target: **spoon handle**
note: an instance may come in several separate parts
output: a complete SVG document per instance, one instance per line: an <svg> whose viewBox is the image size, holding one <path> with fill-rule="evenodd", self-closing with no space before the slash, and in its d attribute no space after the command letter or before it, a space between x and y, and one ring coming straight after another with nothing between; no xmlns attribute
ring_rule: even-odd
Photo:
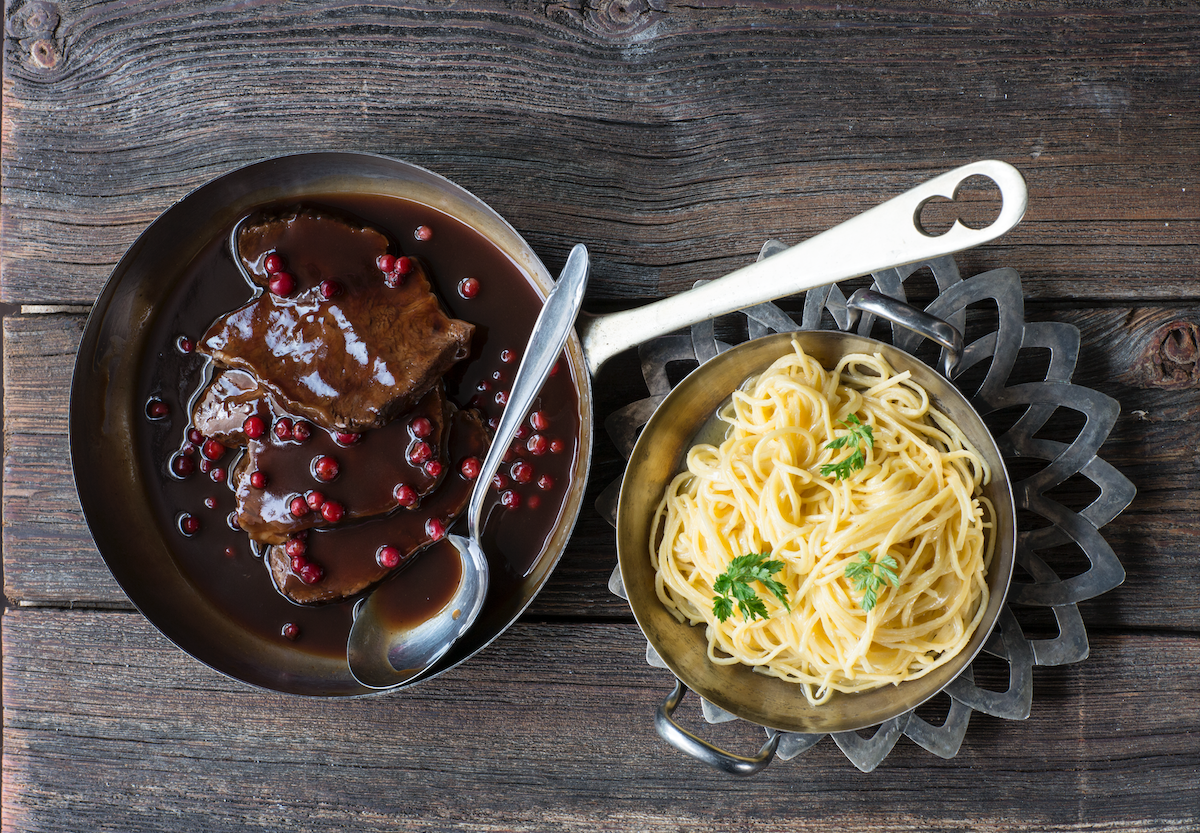
<svg viewBox="0 0 1200 833"><path fill-rule="evenodd" d="M497 427L492 444L481 467L478 483L485 484L491 481L515 433L541 389L543 383L562 351L581 305L589 272L589 259L586 247L577 243L570 253L562 272L547 298L535 323L524 355L517 371L507 404ZM475 540L480 540L482 503L487 492L486 486L477 485L472 494L468 512L469 529Z"/></svg>
<svg viewBox="0 0 1200 833"><path fill-rule="evenodd" d="M629 347L708 319L811 289L888 268L931 259L989 242L1014 227L1023 218L1027 205L1027 190L1021 174L1008 163L986 159L951 170L791 248L684 293L637 308L607 315L582 317L578 326L589 371L594 375L605 361ZM998 187L1003 201L999 216L985 229L971 229L958 221L946 232L936 236L928 234L919 222L924 205L938 196L953 200L966 178L979 175L992 180Z"/></svg>

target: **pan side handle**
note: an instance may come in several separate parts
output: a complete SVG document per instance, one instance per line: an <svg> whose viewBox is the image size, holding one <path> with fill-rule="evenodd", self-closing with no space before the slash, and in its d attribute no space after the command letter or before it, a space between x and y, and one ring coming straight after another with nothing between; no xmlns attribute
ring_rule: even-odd
<svg viewBox="0 0 1200 833"><path fill-rule="evenodd" d="M962 356L964 348L964 338L957 328L947 322L913 306L870 289L858 289L845 303L851 315L850 326L853 327L860 312L871 313L915 332L935 342L945 348L942 374L949 379Z"/></svg>
<svg viewBox="0 0 1200 833"><path fill-rule="evenodd" d="M684 729L674 721L672 716L688 690L681 681L677 680L674 687L657 711L655 718L655 727L661 737L678 750L721 771L738 776L748 776L756 774L762 770L773 760L781 735L774 731L755 757L745 757L722 750Z"/></svg>

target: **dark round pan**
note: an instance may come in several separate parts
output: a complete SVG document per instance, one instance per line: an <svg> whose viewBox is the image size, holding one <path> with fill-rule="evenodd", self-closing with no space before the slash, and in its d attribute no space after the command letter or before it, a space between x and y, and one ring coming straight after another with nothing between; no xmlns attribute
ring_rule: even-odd
<svg viewBox="0 0 1200 833"><path fill-rule="evenodd" d="M210 667L252 685L286 693L320 696L352 696L371 692L354 681L344 659L318 657L255 637L229 620L188 582L171 554L171 535L151 513L146 495L157 479L136 467L130 452L144 404L134 400L140 361L156 312L175 288L171 278L209 242L253 208L268 203L338 193L391 195L430 205L474 227L523 269L543 299L554 281L532 249L502 217L473 195L443 178L411 164L368 154L324 152L283 157L244 167L204 185L167 210L142 233L116 267L90 312L79 350L72 383L69 425L72 465L81 505L98 549L121 587L145 617L176 645ZM422 680L456 666L491 642L513 622L542 588L563 551L579 511L589 466L592 431L590 384L578 339L572 335L565 350L580 398L579 451L560 523L535 564L511 596L487 608L473 627Z"/></svg>
<svg viewBox="0 0 1200 833"><path fill-rule="evenodd" d="M706 362L681 381L657 409L635 445L622 483L618 511L618 545L620 570L634 615L652 647L687 688L738 717L775 730L806 733L842 732L874 726L916 707L946 687L976 656L991 631L1003 605L1013 569L1016 535L1014 502L1006 470L995 441L975 410L947 379L907 353L879 341L840 331L797 331L758 338L735 347ZM928 391L934 403L959 426L992 468L992 480L983 490L996 508L995 548L987 577L990 596L984 617L967 646L952 661L921 678L863 693L837 694L823 706L810 706L797 685L757 673L746 665L720 666L708 661L705 628L678 622L657 598L648 548L655 509L670 480L685 467L684 456L721 405L750 377L764 371L774 360L790 352L793 338L826 368L833 368L846 353L881 353L896 370L911 370L914 380Z"/></svg>

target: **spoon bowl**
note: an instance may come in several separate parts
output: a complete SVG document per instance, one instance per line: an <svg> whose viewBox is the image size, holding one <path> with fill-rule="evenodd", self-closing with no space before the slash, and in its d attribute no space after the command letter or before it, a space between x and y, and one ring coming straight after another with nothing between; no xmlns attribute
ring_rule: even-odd
<svg viewBox="0 0 1200 833"><path fill-rule="evenodd" d="M372 593L356 605L347 645L347 659L351 674L361 685L375 689L395 688L413 682L438 661L472 625L483 607L489 583L489 565L480 543L482 528L482 505L493 478L513 438L562 351L580 308L588 276L589 261L586 248L582 244L574 246L561 274L537 318L505 408L471 494L467 515L469 538L451 534L448 539L458 552L461 561L460 578L454 594L434 615L422 621L397 625L389 616L384 595Z"/></svg>

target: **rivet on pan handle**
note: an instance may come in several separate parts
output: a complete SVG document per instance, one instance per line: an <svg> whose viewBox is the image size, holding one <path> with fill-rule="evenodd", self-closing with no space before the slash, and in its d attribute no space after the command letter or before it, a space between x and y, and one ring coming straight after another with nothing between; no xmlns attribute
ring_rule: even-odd
<svg viewBox="0 0 1200 833"><path fill-rule="evenodd" d="M675 748L708 765L733 775L748 776L758 773L773 760L782 734L774 731L755 757L744 757L722 750L684 729L671 718L688 690L677 678L675 686L658 710L655 717L655 727L661 737Z"/></svg>
<svg viewBox="0 0 1200 833"><path fill-rule="evenodd" d="M873 314L906 328L934 341L945 348L942 373L949 379L961 359L964 348L964 338L957 328L951 324L911 305L870 289L859 289L845 302L850 314L850 326L854 327L860 311Z"/></svg>

